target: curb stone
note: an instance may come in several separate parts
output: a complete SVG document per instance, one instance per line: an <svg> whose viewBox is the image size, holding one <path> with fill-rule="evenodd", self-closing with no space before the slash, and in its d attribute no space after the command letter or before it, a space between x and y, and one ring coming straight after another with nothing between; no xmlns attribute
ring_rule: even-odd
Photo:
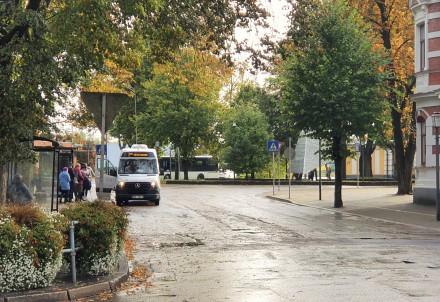
<svg viewBox="0 0 440 302"><path fill-rule="evenodd" d="M115 277L108 281L72 288L66 288L66 290L56 291L50 291L43 293L27 294L23 294L23 292L17 293L17 296L13 296L15 293L7 293L8 297L1 297L0 302L44 302L67 301L72 301L78 299L97 295L104 292L112 292L116 290L118 286L120 286L122 282L128 280L129 273L128 266L128 261L124 255L119 259L118 266L118 271L114 273Z"/></svg>
<svg viewBox="0 0 440 302"><path fill-rule="evenodd" d="M109 282L102 282L100 283L94 284L76 288L68 289L67 292L69 297L69 301L71 301L91 296L105 292L110 292L110 286Z"/></svg>
<svg viewBox="0 0 440 302"><path fill-rule="evenodd" d="M37 294L32 294L5 298L4 301L11 302L22 302L26 301L33 302L42 302L63 301L68 301L68 292L66 291L60 291L58 292L45 293Z"/></svg>
<svg viewBox="0 0 440 302"><path fill-rule="evenodd" d="M118 264L119 272L118 271L118 276L113 279L109 281L109 285L111 292L116 291L117 287L118 287L124 282L128 280L129 275L130 271L129 268L129 264L126 258L127 257L121 257Z"/></svg>

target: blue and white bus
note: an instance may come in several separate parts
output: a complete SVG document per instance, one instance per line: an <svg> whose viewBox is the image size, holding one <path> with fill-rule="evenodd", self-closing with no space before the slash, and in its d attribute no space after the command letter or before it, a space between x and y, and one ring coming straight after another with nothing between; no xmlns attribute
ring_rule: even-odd
<svg viewBox="0 0 440 302"><path fill-rule="evenodd" d="M189 159L188 176L188 180L200 179L215 179L219 178L219 166L217 162L209 155L203 156L195 156ZM175 179L175 172L178 164L173 157L171 161L169 156L162 156L159 160L160 175L164 179ZM180 170L179 179L184 179L184 169L181 162L180 164ZM224 175L223 173L220 175Z"/></svg>

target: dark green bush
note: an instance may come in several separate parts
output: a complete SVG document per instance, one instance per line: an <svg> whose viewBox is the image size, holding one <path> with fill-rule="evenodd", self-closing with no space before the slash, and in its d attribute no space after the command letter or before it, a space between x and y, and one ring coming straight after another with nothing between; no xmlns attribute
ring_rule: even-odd
<svg viewBox="0 0 440 302"><path fill-rule="evenodd" d="M79 273L93 275L104 275L112 272L118 260L123 249L123 244L128 224L128 219L126 213L120 208L115 206L107 201L98 201L91 203L88 202L73 204L61 210L61 213L70 220L79 221L75 226L75 240L77 245L84 247L77 252L77 264Z"/></svg>

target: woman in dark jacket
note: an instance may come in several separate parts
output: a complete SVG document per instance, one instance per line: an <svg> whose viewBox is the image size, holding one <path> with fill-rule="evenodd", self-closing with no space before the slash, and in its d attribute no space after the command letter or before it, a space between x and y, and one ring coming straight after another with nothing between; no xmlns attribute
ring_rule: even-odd
<svg viewBox="0 0 440 302"><path fill-rule="evenodd" d="M77 163L75 166L74 171L75 176L77 180L77 183L75 183L75 192L74 190L75 196L75 201L80 201L82 200L83 188L84 177L81 171L80 166L81 168L80 164Z"/></svg>

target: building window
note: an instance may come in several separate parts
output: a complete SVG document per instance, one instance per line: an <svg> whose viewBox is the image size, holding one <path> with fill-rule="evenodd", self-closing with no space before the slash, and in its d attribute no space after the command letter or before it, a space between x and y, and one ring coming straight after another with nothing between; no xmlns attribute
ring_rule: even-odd
<svg viewBox="0 0 440 302"><path fill-rule="evenodd" d="M425 23L423 23L418 26L419 30L419 63L420 69L421 71L425 70L426 52L425 33Z"/></svg>
<svg viewBox="0 0 440 302"><path fill-rule="evenodd" d="M424 166L426 165L426 125L425 121L420 122L421 131L420 129L421 136L420 134L421 144L421 154L420 152L421 160L421 165Z"/></svg>

